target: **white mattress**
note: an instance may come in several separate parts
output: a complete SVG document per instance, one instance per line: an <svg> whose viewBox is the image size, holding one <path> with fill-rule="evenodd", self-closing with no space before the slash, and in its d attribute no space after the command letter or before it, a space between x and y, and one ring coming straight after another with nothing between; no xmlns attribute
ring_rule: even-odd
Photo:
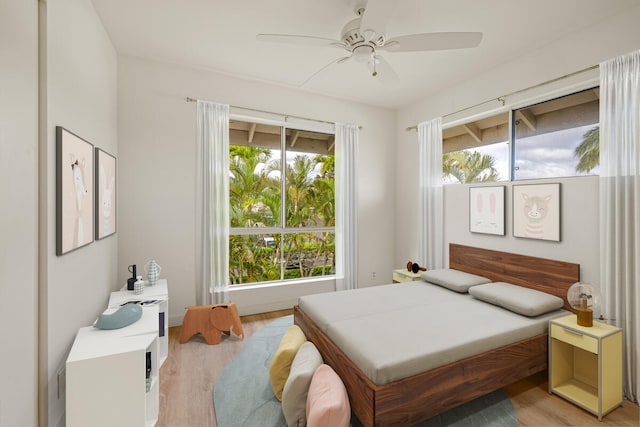
<svg viewBox="0 0 640 427"><path fill-rule="evenodd" d="M523 316L475 299L470 295L457 293L426 282L407 282L397 284L347 291L304 296L299 299L299 306L316 324L375 384L380 385L394 381L546 332L550 319L567 313L563 309L533 318Z"/></svg>

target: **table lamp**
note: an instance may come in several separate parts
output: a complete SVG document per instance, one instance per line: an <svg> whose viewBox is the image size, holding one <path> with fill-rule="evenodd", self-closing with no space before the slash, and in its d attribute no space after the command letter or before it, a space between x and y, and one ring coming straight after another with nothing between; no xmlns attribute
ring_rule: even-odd
<svg viewBox="0 0 640 427"><path fill-rule="evenodd" d="M567 299L572 308L577 312L577 325L588 327L593 327L593 311L599 309L600 305L601 295L599 289L595 286L591 284L576 282L568 289Z"/></svg>

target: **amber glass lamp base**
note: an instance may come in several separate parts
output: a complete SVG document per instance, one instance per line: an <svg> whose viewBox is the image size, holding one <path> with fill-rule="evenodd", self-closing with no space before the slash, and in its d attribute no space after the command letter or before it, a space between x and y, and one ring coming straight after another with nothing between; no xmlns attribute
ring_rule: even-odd
<svg viewBox="0 0 640 427"><path fill-rule="evenodd" d="M592 327L593 325L593 310L589 309L576 308L577 314L577 324L581 326L588 327Z"/></svg>

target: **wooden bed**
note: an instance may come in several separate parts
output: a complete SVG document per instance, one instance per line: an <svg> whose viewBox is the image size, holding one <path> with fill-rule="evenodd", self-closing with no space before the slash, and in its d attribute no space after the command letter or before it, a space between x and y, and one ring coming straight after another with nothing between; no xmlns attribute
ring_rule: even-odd
<svg viewBox="0 0 640 427"><path fill-rule="evenodd" d="M412 425L538 372L547 369L547 354L548 338L546 333L486 352L396 381L382 385L375 385L314 323L297 305L294 309L294 321L317 347L326 363L334 369L343 381L348 393L352 410L364 426L389 426ZM579 280L579 264L570 263L454 244L450 244L449 267L488 278L495 282L502 281L543 291L565 299L565 308L570 308L565 298L568 287Z"/></svg>

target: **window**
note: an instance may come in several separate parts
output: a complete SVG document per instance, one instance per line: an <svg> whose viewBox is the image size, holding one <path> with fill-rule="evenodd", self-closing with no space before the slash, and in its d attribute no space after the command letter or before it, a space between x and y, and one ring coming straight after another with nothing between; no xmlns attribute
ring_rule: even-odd
<svg viewBox="0 0 640 427"><path fill-rule="evenodd" d="M443 180L444 184L534 179L598 174L599 168L599 87L566 96L460 125L443 130ZM510 149L509 135L512 135L513 150ZM509 128L509 113L511 116L512 129Z"/></svg>
<svg viewBox="0 0 640 427"><path fill-rule="evenodd" d="M231 120L230 125L230 253L229 273L231 285L287 280L335 274L334 256L335 252L334 135L286 127Z"/></svg>
<svg viewBox="0 0 640 427"><path fill-rule="evenodd" d="M443 180L444 184L500 181L509 179L508 113L504 113L473 122L457 126L443 130Z"/></svg>
<svg viewBox="0 0 640 427"><path fill-rule="evenodd" d="M518 180L598 174L599 167L599 87L584 91L513 111L514 135L514 162L513 179Z"/></svg>

